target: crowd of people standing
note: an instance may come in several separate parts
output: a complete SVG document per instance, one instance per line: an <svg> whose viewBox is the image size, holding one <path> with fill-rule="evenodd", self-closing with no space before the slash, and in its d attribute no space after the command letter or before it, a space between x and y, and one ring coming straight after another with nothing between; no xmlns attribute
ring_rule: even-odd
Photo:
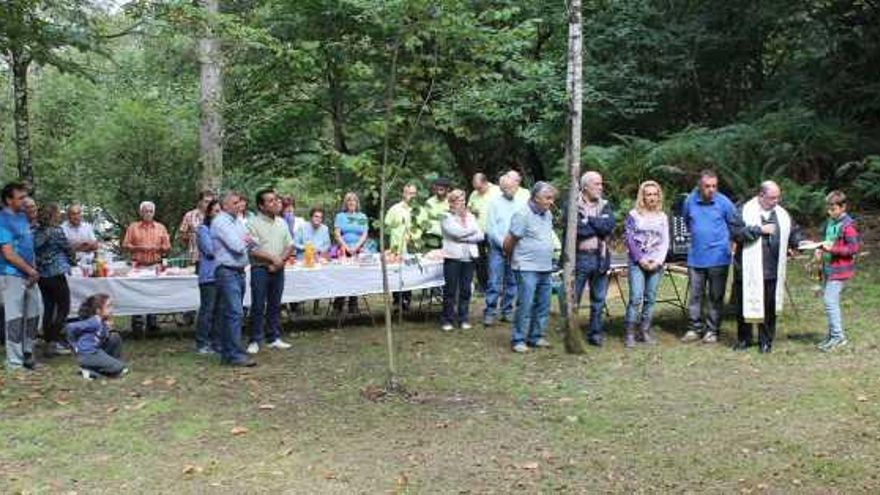
<svg viewBox="0 0 880 495"><path fill-rule="evenodd" d="M429 199L417 206L417 185L405 184L399 201L383 216L391 253L401 256L433 250L443 257L441 331L473 329L471 305L473 282L485 296L481 322L486 328L501 322L511 323L510 349L519 354L551 345L546 332L561 245L554 226L558 189L540 180L527 190L518 172L508 170L494 185L484 173L474 174L470 196L441 177L433 182ZM209 190L200 194L197 206L182 217L177 238L196 267L201 300L196 323L196 349L199 354L219 354L223 364L254 367L252 356L265 348L288 349L292 346L282 339L280 318L285 264L308 251L320 257L353 257L376 249L370 238L371 224L355 192L346 193L331 228L325 224L324 208L312 207L306 219L295 216L294 201L266 188L255 195L256 213L248 212L244 196L230 191L219 197ZM98 293L79 308L80 322L66 325L71 312L67 275L76 265L89 264L100 247L92 226L83 220L81 204L68 205L64 222L61 208L52 202L37 207L23 184L9 183L2 190L3 209L0 213L0 263L8 368L33 368L34 342L41 322L48 356L76 352L85 374L122 374L121 341L112 333L112 300ZM737 316L736 351L752 346L752 323L759 323L758 341L760 353L772 351L777 316L782 309L787 257L806 242L800 229L780 203L782 191L774 181L761 183L757 195L738 207L718 189L718 175L707 169L683 202L682 216L692 236L687 261L689 283L688 326L682 342L717 343L730 265L734 270ZM634 207L623 215L623 246L626 251L629 294L624 321L624 345L653 344L652 316L670 245L670 231L661 184L650 180L640 183ZM605 198L602 174L588 170L578 182L574 288L576 305L588 293L590 309L583 336L591 346L602 347L605 340L604 312L618 220L613 205ZM824 301L829 333L819 348L830 351L846 344L839 303L841 291L854 272L854 258L860 247L859 235L842 192L836 190L826 197L829 217L814 254L824 270ZM170 232L155 219L156 205L146 200L138 208L140 219L127 227L121 245L135 267L157 266L172 249ZM242 343L245 285L249 279L252 298L247 346ZM156 314L132 317L133 330L157 331ZM407 310L412 294L394 293L395 305ZM349 311L356 311L357 298L348 299ZM345 300L338 298L335 305L340 312Z"/></svg>

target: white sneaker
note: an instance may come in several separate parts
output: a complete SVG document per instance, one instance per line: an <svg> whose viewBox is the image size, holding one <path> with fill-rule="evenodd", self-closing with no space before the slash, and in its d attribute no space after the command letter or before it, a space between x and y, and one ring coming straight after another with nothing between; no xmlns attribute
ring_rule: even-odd
<svg viewBox="0 0 880 495"><path fill-rule="evenodd" d="M472 325L468 322L465 322L461 323L461 329L464 330L468 330L472 329Z"/></svg>
<svg viewBox="0 0 880 495"><path fill-rule="evenodd" d="M294 346L290 344L285 342L279 338L273 341L268 344L268 347L281 350L289 349Z"/></svg>
<svg viewBox="0 0 880 495"><path fill-rule="evenodd" d="M260 348L259 344L256 342L251 342L248 346L246 350L247 353L253 355L253 354L257 354L259 352Z"/></svg>
<svg viewBox="0 0 880 495"><path fill-rule="evenodd" d="M536 341L533 347L538 348L547 348L552 347L550 343L547 339L542 337Z"/></svg>
<svg viewBox="0 0 880 495"><path fill-rule="evenodd" d="M84 379L88 381L92 381L96 379L98 374L90 370L84 368L80 368L80 371L83 378Z"/></svg>
<svg viewBox="0 0 880 495"><path fill-rule="evenodd" d="M448 332L453 330L453 325L449 323L446 323L441 326L441 330L445 332Z"/></svg>
<svg viewBox="0 0 880 495"><path fill-rule="evenodd" d="M57 355L69 355L72 353L70 349L61 342L56 342L51 344L50 345L50 352L51 352Z"/></svg>
<svg viewBox="0 0 880 495"><path fill-rule="evenodd" d="M521 342L513 346L512 350L516 353L527 353L529 350L528 346L525 343Z"/></svg>

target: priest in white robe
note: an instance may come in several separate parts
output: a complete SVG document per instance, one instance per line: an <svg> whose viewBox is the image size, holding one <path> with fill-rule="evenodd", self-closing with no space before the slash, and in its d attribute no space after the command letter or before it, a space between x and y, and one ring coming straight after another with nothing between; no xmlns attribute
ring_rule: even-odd
<svg viewBox="0 0 880 495"><path fill-rule="evenodd" d="M803 240L803 235L786 210L779 204L781 197L780 187L774 181L765 181L761 185L759 194L744 204L740 211L741 224L733 231L736 247L734 287L737 293L737 308L738 338L733 350L747 350L752 344L753 324L758 323L759 350L762 354L771 352L776 329L776 321L783 308L786 275L787 257Z"/></svg>

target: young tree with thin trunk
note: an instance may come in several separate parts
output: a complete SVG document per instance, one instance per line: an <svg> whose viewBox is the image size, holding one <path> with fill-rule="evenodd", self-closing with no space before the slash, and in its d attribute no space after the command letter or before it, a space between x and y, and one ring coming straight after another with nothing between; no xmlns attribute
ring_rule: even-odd
<svg viewBox="0 0 880 495"><path fill-rule="evenodd" d="M578 201L581 157L582 109L582 77L583 63L582 12L581 0L569 0L569 26L567 70L568 131L565 153L569 182L564 245L563 278L565 296L563 307L563 332L566 351L575 354L584 353L584 345L578 329L574 311L575 305L574 277L576 258L577 205Z"/></svg>

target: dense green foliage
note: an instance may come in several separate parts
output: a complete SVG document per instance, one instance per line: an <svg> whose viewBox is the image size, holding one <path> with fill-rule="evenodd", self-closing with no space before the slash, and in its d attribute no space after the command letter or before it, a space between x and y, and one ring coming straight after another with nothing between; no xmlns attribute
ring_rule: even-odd
<svg viewBox="0 0 880 495"><path fill-rule="evenodd" d="M392 202L401 183L445 174L464 187L473 171L495 174L512 167L523 171L528 180L561 180L564 136L566 20L563 3L526 0L420 0L379 2L366 0L240 0L223 3L226 146L224 183L248 191L272 183L297 196L300 210L315 202L335 207L343 191L360 191L371 214L376 214L383 135L383 102L392 55L397 52L398 67L391 134ZM788 204L802 217L819 216L823 191L845 186L857 199L876 205L880 199L876 179L880 173L880 7L871 1L705 0L696 1L596 0L585 4L585 161L606 172L610 195L621 205L631 201L639 179L659 178L671 193L687 190L701 167L718 168L724 189L739 197L750 193L762 178L782 179ZM38 197L103 204L120 223L132 217L138 200L150 198L159 204L159 217L172 225L194 200L198 158L198 60L195 43L201 19L192 4L167 1L106 15L100 28L107 32L137 24L135 32L102 45L107 56L63 53L87 69L89 78L66 74L44 63L31 70L33 155ZM5 179L15 175L10 91L0 96L0 161ZM0 65L0 83L9 88L10 74Z"/></svg>

